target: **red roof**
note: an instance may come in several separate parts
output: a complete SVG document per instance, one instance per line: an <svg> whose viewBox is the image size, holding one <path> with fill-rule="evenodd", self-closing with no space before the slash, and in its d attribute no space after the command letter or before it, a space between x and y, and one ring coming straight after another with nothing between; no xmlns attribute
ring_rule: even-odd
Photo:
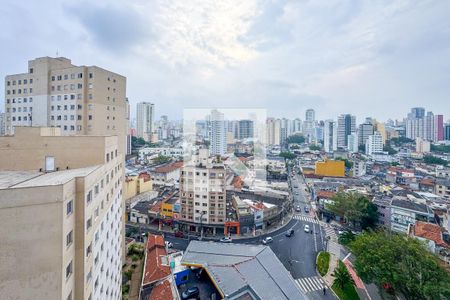
<svg viewBox="0 0 450 300"><path fill-rule="evenodd" d="M321 198L330 199L336 195L336 193L331 191L318 191L317 194L317 198Z"/></svg>
<svg viewBox="0 0 450 300"><path fill-rule="evenodd" d="M177 169L179 169L183 166L183 162L181 161L177 161L179 162L176 162L169 164L168 165L156 168L155 171L157 173L169 173Z"/></svg>
<svg viewBox="0 0 450 300"><path fill-rule="evenodd" d="M161 201L157 201L150 209L150 212L152 212L156 213L161 211L161 207L162 205Z"/></svg>
<svg viewBox="0 0 450 300"><path fill-rule="evenodd" d="M242 188L244 183L241 177L239 176L235 176L232 183L234 187L238 189Z"/></svg>
<svg viewBox="0 0 450 300"><path fill-rule="evenodd" d="M171 300L174 298L172 293L171 284L169 280L165 280L163 281L158 283L154 286L149 298L151 300Z"/></svg>
<svg viewBox="0 0 450 300"><path fill-rule="evenodd" d="M442 238L442 233L441 229L439 225L425 222L417 221L413 228L413 232L414 236L434 241L437 245L444 247L449 247Z"/></svg>
<svg viewBox="0 0 450 300"><path fill-rule="evenodd" d="M164 279L171 274L170 267L167 265L163 265L162 258L168 254L166 252L164 239L161 235L157 235L149 234L148 237L146 249L146 257L145 266L142 285L145 285L160 281Z"/></svg>

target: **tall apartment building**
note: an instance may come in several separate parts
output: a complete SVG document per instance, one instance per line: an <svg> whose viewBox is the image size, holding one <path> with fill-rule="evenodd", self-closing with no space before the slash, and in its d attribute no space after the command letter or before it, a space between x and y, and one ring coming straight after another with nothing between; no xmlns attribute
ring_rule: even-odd
<svg viewBox="0 0 450 300"><path fill-rule="evenodd" d="M227 131L226 124L224 118L224 114L217 110L212 110L210 116L210 126L211 130L210 135L210 143L209 147L211 155L224 155L227 151Z"/></svg>
<svg viewBox="0 0 450 300"><path fill-rule="evenodd" d="M5 126L6 126L5 122L6 118L6 114L1 112L0 113L0 136L6 135L5 134Z"/></svg>
<svg viewBox="0 0 450 300"><path fill-rule="evenodd" d="M267 125L266 129L267 131L267 143L270 145L280 145L281 143L281 120L272 118L268 118L266 123Z"/></svg>
<svg viewBox="0 0 450 300"><path fill-rule="evenodd" d="M238 129L239 135L238 133L238 138L242 140L243 139L253 138L254 136L254 122L251 120L239 120L238 125Z"/></svg>
<svg viewBox="0 0 450 300"><path fill-rule="evenodd" d="M373 135L369 136L368 140L366 142L366 154L368 155L372 155L375 153L379 153L383 152L383 140L382 136L379 132L375 132Z"/></svg>
<svg viewBox="0 0 450 300"><path fill-rule="evenodd" d="M155 115L155 108L153 103L145 102L141 102L137 104L136 132L138 137L142 138L146 141L150 141L152 134L154 130Z"/></svg>
<svg viewBox="0 0 450 300"><path fill-rule="evenodd" d="M181 212L180 222L185 226L189 226L191 230L202 231L205 229L216 233L216 229L223 228L226 218L226 172L224 164L215 157L210 158L208 149L200 149L198 155L194 156L190 162L186 162L181 171L180 186Z"/></svg>
<svg viewBox="0 0 450 300"><path fill-rule="evenodd" d="M374 131L374 127L372 123L370 122L366 122L359 125L358 134L359 145L365 145L367 140L369 137L369 136L373 135Z"/></svg>
<svg viewBox="0 0 450 300"><path fill-rule="evenodd" d="M433 137L432 141L438 142L439 141L443 141L445 136L444 133L444 119L443 115L435 115L434 118L434 128Z"/></svg>
<svg viewBox="0 0 450 300"><path fill-rule="evenodd" d="M358 135L355 133L353 133L348 136L348 143L347 148L349 152L353 153L357 153L359 150Z"/></svg>
<svg viewBox="0 0 450 300"><path fill-rule="evenodd" d="M6 299L121 299L123 222L122 190L123 156L119 151L119 142L117 136L61 136L61 128L16 127L14 135L0 137L0 218L2 222L0 229L0 295Z"/></svg>
<svg viewBox="0 0 450 300"><path fill-rule="evenodd" d="M305 120L303 126L303 131L305 135L309 137L313 135L313 129L316 123L315 114L315 110L313 109L307 109L305 113Z"/></svg>
<svg viewBox="0 0 450 300"><path fill-rule="evenodd" d="M421 154L428 153L431 151L431 145L430 141L425 140L419 137L417 137L415 143L416 141L416 152Z"/></svg>
<svg viewBox="0 0 450 300"><path fill-rule="evenodd" d="M445 140L448 140L446 141L450 140L450 122L448 122L445 124L444 131L444 136Z"/></svg>
<svg viewBox="0 0 450 300"><path fill-rule="evenodd" d="M121 153L126 153L127 119L126 77L95 66L77 66L72 64L70 59L62 57L53 58L49 57L42 57L28 61L28 69L26 73L7 75L5 79L5 96L6 134L13 134L15 126L45 126L61 128L62 135L115 135L119 137L119 148Z"/></svg>
<svg viewBox="0 0 450 300"><path fill-rule="evenodd" d="M324 151L330 153L337 150L337 125L335 121L331 120L326 120L324 126Z"/></svg>
<svg viewBox="0 0 450 300"><path fill-rule="evenodd" d="M351 134L356 132L356 117L352 115L348 114L343 114L338 117L337 128L337 144L338 148L344 148L346 149L348 145L348 136Z"/></svg>
<svg viewBox="0 0 450 300"><path fill-rule="evenodd" d="M298 118L297 118L292 121L292 125L293 133L301 133L302 131L302 121Z"/></svg>

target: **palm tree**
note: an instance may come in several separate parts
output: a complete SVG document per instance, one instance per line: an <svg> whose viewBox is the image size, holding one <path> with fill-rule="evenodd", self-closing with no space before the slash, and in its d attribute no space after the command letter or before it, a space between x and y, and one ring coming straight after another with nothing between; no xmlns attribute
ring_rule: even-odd
<svg viewBox="0 0 450 300"><path fill-rule="evenodd" d="M334 282L342 289L349 283L353 282L353 281L347 269L344 264L340 261L338 266L334 271L332 275L335 279Z"/></svg>

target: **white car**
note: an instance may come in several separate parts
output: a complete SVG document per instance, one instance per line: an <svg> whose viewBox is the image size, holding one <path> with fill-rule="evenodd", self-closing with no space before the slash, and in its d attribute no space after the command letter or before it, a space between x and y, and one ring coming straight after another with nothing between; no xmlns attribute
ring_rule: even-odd
<svg viewBox="0 0 450 300"><path fill-rule="evenodd" d="M229 237L224 237L220 239L220 242L225 243L231 243L232 241L233 240Z"/></svg>
<svg viewBox="0 0 450 300"><path fill-rule="evenodd" d="M304 228L304 232L309 233L310 232L310 228L309 225L305 225Z"/></svg>
<svg viewBox="0 0 450 300"><path fill-rule="evenodd" d="M266 245L273 242L273 238L271 237L267 237L263 239L262 242L265 246Z"/></svg>
<svg viewBox="0 0 450 300"><path fill-rule="evenodd" d="M171 242L167 241L165 241L165 244L167 248L173 248L173 244Z"/></svg>

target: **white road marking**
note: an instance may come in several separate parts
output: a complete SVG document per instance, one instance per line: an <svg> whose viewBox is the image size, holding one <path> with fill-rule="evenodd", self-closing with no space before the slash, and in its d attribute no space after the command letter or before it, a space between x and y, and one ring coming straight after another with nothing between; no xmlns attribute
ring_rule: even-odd
<svg viewBox="0 0 450 300"><path fill-rule="evenodd" d="M324 282L321 278L317 276L312 276L314 277L300 278L295 280L295 281L302 291L305 293L322 290L324 288L328 288Z"/></svg>

